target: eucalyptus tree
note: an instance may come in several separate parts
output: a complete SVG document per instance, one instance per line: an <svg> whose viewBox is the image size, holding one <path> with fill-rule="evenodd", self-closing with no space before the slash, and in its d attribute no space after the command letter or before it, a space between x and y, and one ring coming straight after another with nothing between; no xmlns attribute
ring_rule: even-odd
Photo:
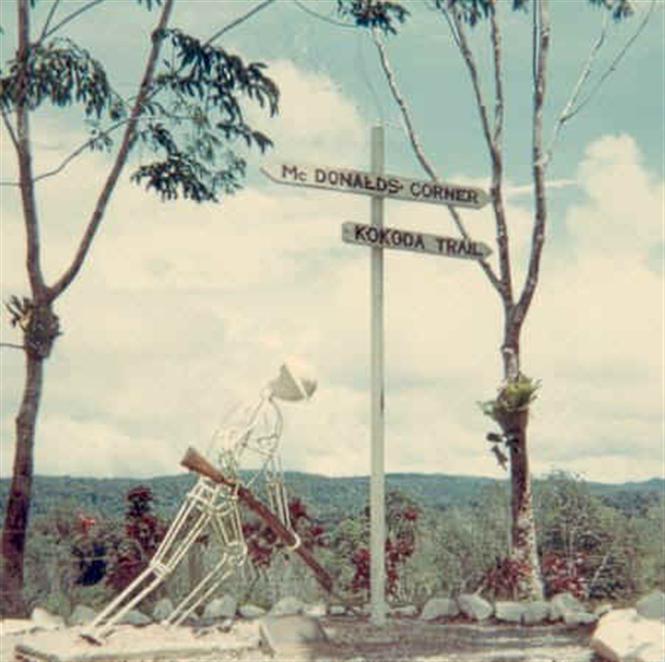
<svg viewBox="0 0 665 662"><path fill-rule="evenodd" d="M25 611L23 596L23 563L31 498L36 421L42 395L44 366L62 330L54 305L78 277L124 169L132 167L131 180L166 201L183 198L202 203L215 202L242 186L248 146L264 150L272 144L269 138L248 124L242 105L257 104L273 116L278 110L279 91L260 62L248 62L215 44L227 30L275 0L264 0L205 40L170 26L176 0L141 0L123 4L122 12L147 11L155 13L154 28L144 35L148 49L138 86L128 98L118 93L111 82L109 62L103 62L66 35L72 23L95 18L98 6L111 0L94 0L73 5L56 0L16 0L16 53L0 70L0 109L8 144L14 148L18 166L18 182L2 182L18 191L26 240L26 267L30 294L12 296L7 304L13 325L21 330L23 343L17 346L25 354L25 383L15 426L16 439L13 472L2 534L2 570L0 580L3 613L19 614ZM40 240L43 220L49 210L40 207L39 182L53 175L67 176L67 165L90 149L108 151L108 169L70 262L53 282L47 282L42 267L44 246ZM34 144L31 138L31 122L36 112L48 106L78 108L82 125L89 127L91 133L54 170L38 173L33 168ZM135 161L131 153L141 152Z"/></svg>
<svg viewBox="0 0 665 662"><path fill-rule="evenodd" d="M403 0L337 0L337 9L342 19L370 32L389 91L402 117L410 145L418 162L428 177L435 181L442 178L433 165L421 140L407 99L402 94L385 45L385 37L396 35L413 11L427 9L440 17L462 59L470 82L470 102L475 106L488 155L491 203L495 223L498 270L484 258L477 262L501 301L503 313L503 335L501 347L503 374L497 397L483 404L483 410L499 424L500 432L490 432L486 438L501 465L510 467L511 493L511 557L519 595L540 598L543 592L538 559L530 480L527 435L529 407L536 395L538 382L525 375L521 359L523 326L537 289L548 221L546 179L549 165L564 126L582 110L613 71L646 24L654 8L653 2L631 37L613 58L605 71L593 76L592 69L605 42L610 22L626 19L635 11L629 0L590 0L586 3L605 10L603 26L597 39L590 43L589 57L581 65L581 74L552 126L546 128L544 118L551 67L549 61L552 26L549 0L427 0L420 3L410 3ZM512 10L524 15L525 29L532 32L531 54L532 68L530 118L531 146L523 161L531 164L533 209L532 233L524 283L518 289L514 279L514 258L510 250L510 221L505 202L506 163L503 144L506 109L504 88L507 74L503 53L505 22ZM481 80L483 69L469 32L487 26L490 60L487 74L494 83L489 94ZM449 206L448 210L460 236L469 238L463 217L457 209Z"/></svg>

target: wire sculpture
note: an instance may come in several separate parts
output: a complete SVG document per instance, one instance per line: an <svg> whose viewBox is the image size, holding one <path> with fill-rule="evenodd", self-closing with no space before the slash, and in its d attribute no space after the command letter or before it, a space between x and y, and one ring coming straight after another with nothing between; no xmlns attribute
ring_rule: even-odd
<svg viewBox="0 0 665 662"><path fill-rule="evenodd" d="M163 625L179 625L217 589L224 580L243 566L247 558L247 547L243 534L237 491L201 476L186 496L176 516L146 569L99 613L82 636L93 643L101 644L126 613L142 601L169 577L201 536L208 532L222 550L217 563L175 608ZM300 542L290 523L287 495L278 448L283 428L283 417L276 400L292 401L309 400L316 388L316 381L298 375L292 364L282 364L278 377L263 389L256 403L242 411L213 435L207 455L220 471L240 484L240 470L245 453L256 453L262 460L262 465L247 484L247 488L260 478L264 479L269 507L294 536L296 549Z"/></svg>

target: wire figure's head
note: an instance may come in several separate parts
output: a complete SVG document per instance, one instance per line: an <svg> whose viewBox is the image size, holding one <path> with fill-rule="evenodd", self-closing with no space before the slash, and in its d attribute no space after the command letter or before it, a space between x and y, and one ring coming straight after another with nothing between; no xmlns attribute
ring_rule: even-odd
<svg viewBox="0 0 665 662"><path fill-rule="evenodd" d="M291 360L281 365L278 377L270 382L269 381L268 387L271 397L286 401L293 401L308 400L312 397L317 387L317 381L312 377L310 368L299 362Z"/></svg>

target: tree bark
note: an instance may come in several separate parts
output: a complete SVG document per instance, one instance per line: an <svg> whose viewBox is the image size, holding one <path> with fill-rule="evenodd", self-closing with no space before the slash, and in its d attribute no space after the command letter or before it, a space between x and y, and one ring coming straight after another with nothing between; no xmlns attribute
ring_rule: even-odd
<svg viewBox="0 0 665 662"><path fill-rule="evenodd" d="M32 488L34 439L37 415L41 396L43 377L43 359L26 352L26 379L22 401L16 421L16 448L12 480L8 500L2 537L2 549L3 563L0 578L0 611L1 615L23 616L27 615L27 606L23 598L24 554Z"/></svg>
<svg viewBox="0 0 665 662"><path fill-rule="evenodd" d="M18 323L23 330L27 366L23 399L16 421L16 442L13 475L2 534L2 565L0 569L0 615L24 616L27 609L23 595L24 557L33 478L33 456L36 422L42 392L43 362L50 354L55 340L59 334L59 321L52 308L53 303L78 275L128 156L138 120L152 83L162 43L162 34L168 23L175 0L165 0L156 29L152 36L152 45L139 91L118 153L71 265L50 288L45 284L41 268L39 225L32 166L30 132L30 109L27 96L30 48L30 0L18 0L18 41L17 58L22 67L16 103L16 146L19 169L19 182L23 215L26 232L26 266L32 298Z"/></svg>
<svg viewBox="0 0 665 662"><path fill-rule="evenodd" d="M527 437L528 409L515 413L506 431L513 440L510 446L510 459L512 488L511 501L512 524L511 529L511 558L519 564L521 572L517 588L518 597L538 600L543 598L543 587L540 574L536 540L536 533L533 512L533 505L527 446Z"/></svg>
<svg viewBox="0 0 665 662"><path fill-rule="evenodd" d="M542 599L544 594L537 548L537 543L528 455L527 436L528 408L504 416L498 421L509 442L511 493L511 558L519 564L521 572L517 587L517 597L538 600ZM515 381L520 373L520 365L519 328L507 325L507 339L502 348L504 363L504 376L507 381Z"/></svg>

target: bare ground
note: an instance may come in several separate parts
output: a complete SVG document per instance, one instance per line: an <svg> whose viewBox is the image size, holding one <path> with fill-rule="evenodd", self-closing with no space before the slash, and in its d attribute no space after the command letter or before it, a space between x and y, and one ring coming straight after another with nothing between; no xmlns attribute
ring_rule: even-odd
<svg viewBox="0 0 665 662"><path fill-rule="evenodd" d="M79 629L11 634L4 628L0 653L0 661L57 662L152 662L158 660L169 662L265 662L272 660L336 662L398 662L408 661L439 662L597 662L588 646L591 631L587 628L570 628L562 626L537 626L523 627L498 624L428 623L408 618L391 619L385 628L377 628L364 619L349 617L328 617L320 620L330 641L325 644L311 644L279 651L276 657L260 646L257 623L238 621L229 632L221 632L213 628L197 633L188 628L165 630L157 625L140 628L121 626L101 648L92 646L81 639Z"/></svg>

